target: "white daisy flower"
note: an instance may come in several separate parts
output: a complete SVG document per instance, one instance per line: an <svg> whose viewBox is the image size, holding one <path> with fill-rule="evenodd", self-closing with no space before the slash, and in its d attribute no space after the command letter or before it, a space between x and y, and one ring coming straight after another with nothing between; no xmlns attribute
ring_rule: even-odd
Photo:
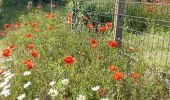
<svg viewBox="0 0 170 100"><path fill-rule="evenodd" d="M4 66L1 66L1 69L6 69L8 67Z"/></svg>
<svg viewBox="0 0 170 100"><path fill-rule="evenodd" d="M100 86L94 86L96 87L92 87L93 92L94 91L98 91L100 88Z"/></svg>
<svg viewBox="0 0 170 100"><path fill-rule="evenodd" d="M48 93L48 95L52 96L55 97L53 96L58 96L58 90L54 89L51 88Z"/></svg>
<svg viewBox="0 0 170 100"><path fill-rule="evenodd" d="M5 81L9 81L14 75L15 77L15 74L12 74L8 75L5 79Z"/></svg>
<svg viewBox="0 0 170 100"><path fill-rule="evenodd" d="M22 95L18 96L17 100L22 100L27 96L24 94L20 94Z"/></svg>
<svg viewBox="0 0 170 100"><path fill-rule="evenodd" d="M10 79L6 78L5 77L4 82L8 83L10 81L8 80Z"/></svg>
<svg viewBox="0 0 170 100"><path fill-rule="evenodd" d="M67 79L63 79L62 82L63 85L67 85L69 82L69 80Z"/></svg>
<svg viewBox="0 0 170 100"><path fill-rule="evenodd" d="M1 88L8 84L8 82L6 80L5 82L1 82L0 84L0 88Z"/></svg>
<svg viewBox="0 0 170 100"><path fill-rule="evenodd" d="M10 95L10 90L8 89L3 89L1 93L0 94L6 97L9 95Z"/></svg>
<svg viewBox="0 0 170 100"><path fill-rule="evenodd" d="M4 75L4 77L6 77L12 74L11 73L10 71L6 71L1 74Z"/></svg>
<svg viewBox="0 0 170 100"><path fill-rule="evenodd" d="M2 89L6 89L10 88L11 84L9 84L3 87L5 88Z"/></svg>
<svg viewBox="0 0 170 100"><path fill-rule="evenodd" d="M36 99L32 99L34 100L38 100L38 98L34 98Z"/></svg>
<svg viewBox="0 0 170 100"><path fill-rule="evenodd" d="M2 63L14 60L11 58L5 58L1 60Z"/></svg>
<svg viewBox="0 0 170 100"><path fill-rule="evenodd" d="M13 58L10 58L6 59L6 62L11 61L13 61Z"/></svg>
<svg viewBox="0 0 170 100"><path fill-rule="evenodd" d="M1 59L0 62L4 63L6 61L3 59Z"/></svg>
<svg viewBox="0 0 170 100"><path fill-rule="evenodd" d="M27 76L31 74L31 71L26 71L22 74L25 76Z"/></svg>
<svg viewBox="0 0 170 100"><path fill-rule="evenodd" d="M26 88L30 86L31 84L31 82L26 82L28 83L24 84L24 88Z"/></svg>
<svg viewBox="0 0 170 100"><path fill-rule="evenodd" d="M77 100L86 100L86 97L83 95L79 95L77 98Z"/></svg>
<svg viewBox="0 0 170 100"><path fill-rule="evenodd" d="M107 98L102 98L99 100L110 100Z"/></svg>
<svg viewBox="0 0 170 100"><path fill-rule="evenodd" d="M55 81L51 81L50 84L52 86L56 84L56 82Z"/></svg>

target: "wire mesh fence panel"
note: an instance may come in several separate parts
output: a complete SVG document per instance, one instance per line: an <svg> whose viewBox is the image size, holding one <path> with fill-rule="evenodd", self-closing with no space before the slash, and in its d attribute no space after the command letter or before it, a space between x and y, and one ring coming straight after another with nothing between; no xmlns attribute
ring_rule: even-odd
<svg viewBox="0 0 170 100"><path fill-rule="evenodd" d="M169 29L170 22L168 16L170 16L169 10L170 6L170 5L165 3L166 2L135 2L129 1L125 2L126 7L125 12L126 12L124 24L126 24L126 28L124 27L123 26L124 31L123 42L129 46L128 49L134 48L138 51L134 54L130 55L135 57L133 58L137 60L141 59L140 60L144 63L144 66L148 66L146 67L156 70L163 71L169 71L168 67L170 66L170 55L169 48L170 44L169 39L170 38L169 31L170 27Z"/></svg>
<svg viewBox="0 0 170 100"><path fill-rule="evenodd" d="M169 1L165 0L160 1L130 0L89 0L83 1L85 0L75 0L76 6L73 8L77 10L73 11L75 14L76 18L74 23L77 22L77 28L75 29L83 30L82 26L88 27L86 26L90 24L94 25L94 29L92 32L99 36L97 27L104 26L106 22L112 22L113 24L112 30L110 30L108 35L102 38L104 38L120 41L119 45L123 45L118 53L119 57L121 54L120 63L126 61L128 67L132 67L143 66L143 68L147 68L149 72L152 71L158 74L163 72L168 74L170 72L169 68L170 64L170 6ZM122 16L122 21L118 18ZM121 39L118 35L122 34ZM121 14L119 11L116 10L121 10ZM115 30L119 29L119 31ZM117 23L114 22L117 21ZM105 40L100 40L103 41Z"/></svg>

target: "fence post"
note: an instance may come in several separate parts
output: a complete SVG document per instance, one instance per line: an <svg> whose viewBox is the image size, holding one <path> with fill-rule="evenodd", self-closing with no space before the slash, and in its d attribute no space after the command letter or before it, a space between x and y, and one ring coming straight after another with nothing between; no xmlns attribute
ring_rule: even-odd
<svg viewBox="0 0 170 100"><path fill-rule="evenodd" d="M52 15L53 11L53 0L51 0L50 3L50 12Z"/></svg>
<svg viewBox="0 0 170 100"><path fill-rule="evenodd" d="M123 18L124 12L125 0L116 0L115 6L115 10L114 25L114 32L113 30L114 33L112 34L116 34L116 41L118 42L119 46L119 53L118 51L119 54L118 55L121 59L122 54L121 53L122 37L123 25Z"/></svg>
<svg viewBox="0 0 170 100"><path fill-rule="evenodd" d="M72 30L74 30L76 26L76 22L77 18L76 20L77 14L77 3L76 2L78 1L74 0L73 1L73 9L72 22Z"/></svg>
<svg viewBox="0 0 170 100"><path fill-rule="evenodd" d="M39 0L39 4L42 5L43 3L43 1L41 0Z"/></svg>

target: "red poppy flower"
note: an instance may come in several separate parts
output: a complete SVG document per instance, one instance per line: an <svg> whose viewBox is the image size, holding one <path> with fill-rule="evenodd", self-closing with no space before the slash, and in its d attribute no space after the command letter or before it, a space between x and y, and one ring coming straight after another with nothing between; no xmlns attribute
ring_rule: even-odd
<svg viewBox="0 0 170 100"><path fill-rule="evenodd" d="M136 79L139 77L139 73L135 72L132 74L132 76L135 80Z"/></svg>
<svg viewBox="0 0 170 100"><path fill-rule="evenodd" d="M46 17L44 18L49 18L51 16L48 14L43 15Z"/></svg>
<svg viewBox="0 0 170 100"><path fill-rule="evenodd" d="M74 60L72 56L67 56L65 57L64 58L64 63L69 64L73 64Z"/></svg>
<svg viewBox="0 0 170 100"><path fill-rule="evenodd" d="M32 26L34 27L38 25L37 24L36 22L32 22Z"/></svg>
<svg viewBox="0 0 170 100"><path fill-rule="evenodd" d="M13 26L16 28L20 28L20 22L18 22Z"/></svg>
<svg viewBox="0 0 170 100"><path fill-rule="evenodd" d="M16 28L20 28L20 25L15 24L14 28L15 27Z"/></svg>
<svg viewBox="0 0 170 100"><path fill-rule="evenodd" d="M95 38L91 38L91 40L90 38L91 44L96 44L96 39Z"/></svg>
<svg viewBox="0 0 170 100"><path fill-rule="evenodd" d="M98 26L98 31L103 32L107 31L106 30L106 27L100 26L99 28Z"/></svg>
<svg viewBox="0 0 170 100"><path fill-rule="evenodd" d="M7 35L5 33L1 33L0 36L4 37L5 36Z"/></svg>
<svg viewBox="0 0 170 100"><path fill-rule="evenodd" d="M112 23L110 22L106 22L106 26L108 27L112 27Z"/></svg>
<svg viewBox="0 0 170 100"><path fill-rule="evenodd" d="M27 26L28 26L28 22L25 22L24 25Z"/></svg>
<svg viewBox="0 0 170 100"><path fill-rule="evenodd" d="M87 28L92 29L94 27L93 24L87 24L87 26L86 24Z"/></svg>
<svg viewBox="0 0 170 100"><path fill-rule="evenodd" d="M33 66L32 63L27 63L26 65L27 69L32 70Z"/></svg>
<svg viewBox="0 0 170 100"><path fill-rule="evenodd" d="M108 43L107 43L109 47L118 47L118 43L114 41L108 41Z"/></svg>
<svg viewBox="0 0 170 100"><path fill-rule="evenodd" d="M27 38L32 38L32 34L28 33L26 35Z"/></svg>
<svg viewBox="0 0 170 100"><path fill-rule="evenodd" d="M93 49L96 49L97 45L98 44L93 44L91 45Z"/></svg>
<svg viewBox="0 0 170 100"><path fill-rule="evenodd" d="M112 65L108 67L108 70L111 71L117 70L117 67L113 65Z"/></svg>
<svg viewBox="0 0 170 100"><path fill-rule="evenodd" d="M35 58L39 57L38 56L37 50L36 52L35 50L31 52L31 55Z"/></svg>
<svg viewBox="0 0 170 100"><path fill-rule="evenodd" d="M51 15L50 13L50 17L51 19L55 17L56 16L52 13Z"/></svg>
<svg viewBox="0 0 170 100"><path fill-rule="evenodd" d="M26 59L24 62L24 64L31 63L32 63L32 60L30 59Z"/></svg>
<svg viewBox="0 0 170 100"><path fill-rule="evenodd" d="M50 26L49 28L50 32L52 30L54 30L54 26Z"/></svg>
<svg viewBox="0 0 170 100"><path fill-rule="evenodd" d="M32 64L32 60L28 59L27 58L24 62L25 66L26 64L27 69L32 70L33 66Z"/></svg>
<svg viewBox="0 0 170 100"><path fill-rule="evenodd" d="M112 79L115 80L119 80L123 78L123 73L119 72L116 72L116 73L112 75Z"/></svg>
<svg viewBox="0 0 170 100"><path fill-rule="evenodd" d="M151 14L152 14L153 10L154 10L155 6L149 6L148 9L148 13Z"/></svg>
<svg viewBox="0 0 170 100"><path fill-rule="evenodd" d="M9 57L10 55L10 50L8 49L4 49L2 53L3 56L5 57Z"/></svg>
<svg viewBox="0 0 170 100"><path fill-rule="evenodd" d="M88 20L88 17L84 16L83 15L83 19L84 21Z"/></svg>
<svg viewBox="0 0 170 100"><path fill-rule="evenodd" d="M39 32L39 29L37 28L33 28L34 33L35 32Z"/></svg>
<svg viewBox="0 0 170 100"><path fill-rule="evenodd" d="M21 25L20 22L16 22L17 25Z"/></svg>
<svg viewBox="0 0 170 100"><path fill-rule="evenodd" d="M27 48L28 50L32 50L34 46L33 45L29 45Z"/></svg>
<svg viewBox="0 0 170 100"><path fill-rule="evenodd" d="M0 75L2 75L5 71L6 70L0 69Z"/></svg>
<svg viewBox="0 0 170 100"><path fill-rule="evenodd" d="M5 23L4 28L10 28L10 24L6 24Z"/></svg>
<svg viewBox="0 0 170 100"><path fill-rule="evenodd" d="M11 49L15 49L18 48L14 45L10 45L9 48Z"/></svg>

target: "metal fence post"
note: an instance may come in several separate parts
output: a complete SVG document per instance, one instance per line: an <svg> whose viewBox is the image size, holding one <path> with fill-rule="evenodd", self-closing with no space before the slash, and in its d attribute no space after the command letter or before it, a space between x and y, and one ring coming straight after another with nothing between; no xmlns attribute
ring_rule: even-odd
<svg viewBox="0 0 170 100"><path fill-rule="evenodd" d="M77 8L78 5L77 4L78 1L77 0L73 0L73 11L72 15L73 13L72 18L72 29L73 31L76 27L77 22L76 24L77 21L77 11L78 13Z"/></svg>
<svg viewBox="0 0 170 100"><path fill-rule="evenodd" d="M51 0L50 3L50 12L52 15L53 11L53 0Z"/></svg>
<svg viewBox="0 0 170 100"><path fill-rule="evenodd" d="M42 5L43 3L43 1L41 0L39 0L39 4Z"/></svg>
<svg viewBox="0 0 170 100"><path fill-rule="evenodd" d="M115 15L115 19L116 19L114 23L115 28L114 32L115 31L114 35L116 32L116 41L118 42L119 46L119 54L118 55L121 59L122 54L121 53L122 37L123 25L123 18L124 12L125 0L117 0L116 3L115 7L118 7L114 10L118 10L114 12L117 13Z"/></svg>

